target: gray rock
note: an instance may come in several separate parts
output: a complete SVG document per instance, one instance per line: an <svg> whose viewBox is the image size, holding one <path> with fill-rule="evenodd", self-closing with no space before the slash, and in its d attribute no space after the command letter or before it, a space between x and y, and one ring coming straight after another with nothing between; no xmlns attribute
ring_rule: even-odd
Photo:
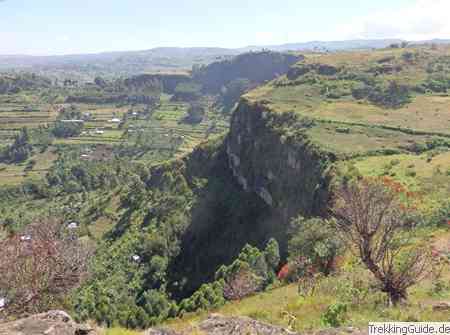
<svg viewBox="0 0 450 335"><path fill-rule="evenodd" d="M4 323L0 323L0 335L95 335L94 330L86 325L82 325L75 323L69 315L62 311L48 311L50 312L35 315L15 321Z"/></svg>
<svg viewBox="0 0 450 335"><path fill-rule="evenodd" d="M182 335L176 332L171 330L161 329L149 329L143 334L146 335Z"/></svg>
<svg viewBox="0 0 450 335"><path fill-rule="evenodd" d="M434 311L450 311L450 302L440 302L432 305L433 312Z"/></svg>
<svg viewBox="0 0 450 335"><path fill-rule="evenodd" d="M227 317L215 314L213 314L199 325L200 330L207 335L298 335L298 333L292 332L286 329L261 322L245 317Z"/></svg>

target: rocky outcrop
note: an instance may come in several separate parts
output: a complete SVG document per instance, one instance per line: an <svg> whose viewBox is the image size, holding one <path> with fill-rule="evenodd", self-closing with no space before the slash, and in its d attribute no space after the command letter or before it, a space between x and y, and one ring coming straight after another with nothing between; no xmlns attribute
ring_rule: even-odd
<svg viewBox="0 0 450 335"><path fill-rule="evenodd" d="M68 314L62 311L50 311L50 312L34 315L26 318L11 322L3 323L0 324L0 335L96 335L93 329L85 325L81 325L74 322Z"/></svg>
<svg viewBox="0 0 450 335"><path fill-rule="evenodd" d="M163 329L150 329L145 332L144 331L144 335L184 335L171 330Z"/></svg>
<svg viewBox="0 0 450 335"><path fill-rule="evenodd" d="M293 335L297 335L299 334L283 328L265 323L246 317L227 317L217 314L213 314L203 321L197 326L179 333L174 332L167 330L160 330L152 329L145 332L145 335L188 335L192 334L213 335Z"/></svg>
<svg viewBox="0 0 450 335"><path fill-rule="evenodd" d="M219 315L211 315L209 318L202 322L199 326L200 331L208 335L227 335L231 334L236 335L245 335L249 334L262 335L294 335L299 334L289 330L245 317L227 317Z"/></svg>

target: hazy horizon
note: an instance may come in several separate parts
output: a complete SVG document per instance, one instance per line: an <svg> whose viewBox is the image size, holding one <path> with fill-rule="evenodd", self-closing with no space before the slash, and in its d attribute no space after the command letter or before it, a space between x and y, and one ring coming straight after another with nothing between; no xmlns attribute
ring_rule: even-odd
<svg viewBox="0 0 450 335"><path fill-rule="evenodd" d="M0 4L0 55L32 55L36 56L88 54L123 51L147 50L159 47L199 47L240 48L256 45L260 46L319 41L339 41L359 39L388 39L421 40L450 38L450 24L445 16L450 10L450 3L444 0L380 0L375 3L364 3L354 0L344 0L338 3L331 0L324 0L314 3L303 0L285 0L282 5L266 0L248 0L245 9L239 0L231 0L226 3L211 4L205 0L193 0L180 4L173 0L168 0L162 3L158 1L132 0L126 3L116 0L108 1L104 0L92 1L80 0L75 3L61 3L55 0L43 0L36 4L26 0L2 0Z"/></svg>

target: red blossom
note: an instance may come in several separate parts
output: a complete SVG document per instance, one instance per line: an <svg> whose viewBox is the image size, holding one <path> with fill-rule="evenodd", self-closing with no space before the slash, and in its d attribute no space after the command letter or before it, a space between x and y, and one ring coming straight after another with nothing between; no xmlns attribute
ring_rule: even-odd
<svg viewBox="0 0 450 335"><path fill-rule="evenodd" d="M286 279L289 273L290 269L288 264L285 264L278 273L277 277L278 277L279 280L283 280Z"/></svg>

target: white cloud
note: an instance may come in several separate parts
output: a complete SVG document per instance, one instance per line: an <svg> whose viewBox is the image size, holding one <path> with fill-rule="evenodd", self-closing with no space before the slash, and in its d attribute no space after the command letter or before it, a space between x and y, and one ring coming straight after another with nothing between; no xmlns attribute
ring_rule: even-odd
<svg viewBox="0 0 450 335"><path fill-rule="evenodd" d="M384 10L362 18L357 18L350 24L341 26L337 30L343 38L400 38L410 40L421 40L437 38L450 38L450 21L447 14L450 13L450 0L415 0L412 4L406 7L393 10Z"/></svg>

